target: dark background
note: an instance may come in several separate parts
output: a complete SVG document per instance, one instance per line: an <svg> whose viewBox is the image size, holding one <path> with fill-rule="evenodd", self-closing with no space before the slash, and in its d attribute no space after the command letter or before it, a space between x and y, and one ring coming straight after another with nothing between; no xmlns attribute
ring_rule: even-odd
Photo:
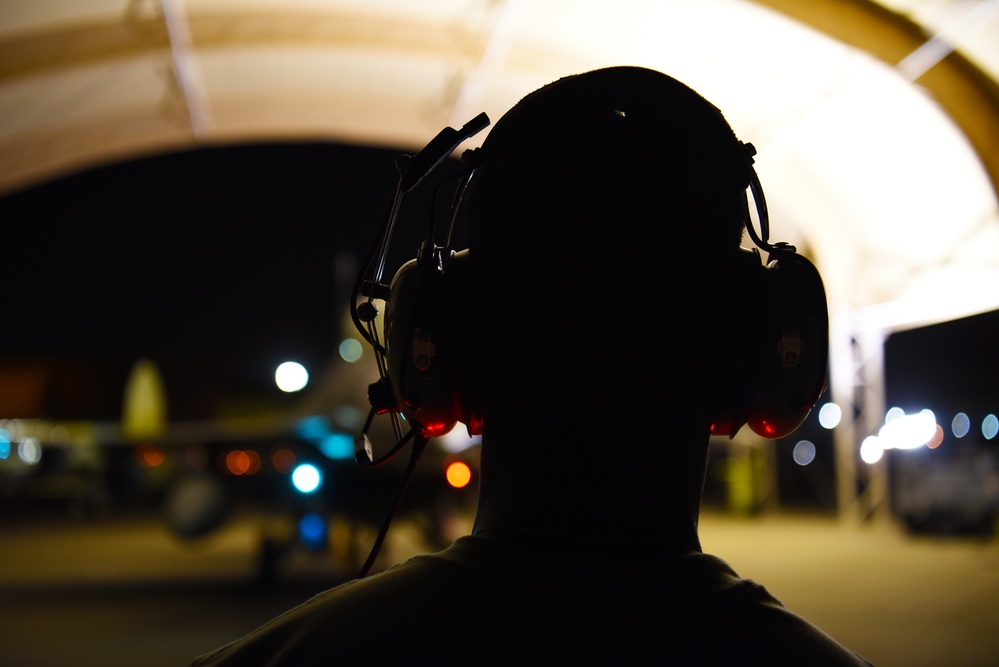
<svg viewBox="0 0 999 667"><path fill-rule="evenodd" d="M0 363L31 360L57 365L54 375L66 382L92 382L120 388L129 366L142 356L156 359L170 391L171 418L204 418L211 409L210 395L267 392L273 388L273 368L291 358L315 370L328 360L338 346L343 312L359 256L367 252L395 183L394 159L399 152L328 144L282 144L200 149L100 167L0 198L3 227L3 325ZM81 395L65 390L45 407L49 418L118 418L121 396L102 401L100 390Z"/></svg>
<svg viewBox="0 0 999 667"><path fill-rule="evenodd" d="M999 414L999 311L986 313L898 333L889 337L885 345L886 390L889 407L896 405L910 412L929 407L935 411L939 419L964 411L979 424L987 413Z"/></svg>

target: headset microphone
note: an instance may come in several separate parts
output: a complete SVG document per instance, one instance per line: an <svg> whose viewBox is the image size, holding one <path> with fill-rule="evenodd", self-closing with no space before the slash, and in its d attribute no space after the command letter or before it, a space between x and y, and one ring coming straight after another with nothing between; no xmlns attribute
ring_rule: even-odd
<svg viewBox="0 0 999 667"><path fill-rule="evenodd" d="M395 162L399 177L395 193L370 252L356 279L350 305L351 317L356 328L374 350L380 380L369 386L368 397L372 407L362 432L355 439L355 459L361 467L375 467L389 460L412 439L413 445L410 460L392 504L359 577L366 576L373 564L413 472L431 437L445 433L455 424L428 406L434 402L421 399L423 389L414 392L406 380L392 380L397 376L433 386L436 393L450 390L452 380L440 370L444 364L436 359L440 340L436 334L432 310L436 307L437 293L445 263L461 265L452 261L450 246L455 220L453 215L445 247L436 246L433 220L417 257L399 270L389 285L383 283L385 267L404 195L415 188L466 140L489 125L489 117L483 112L457 130L447 126L415 156L401 154ZM367 434L375 414L391 414L397 444L387 453L375 461ZM462 161L467 173L456 194L455 212L462 207L463 194L474 168L474 152L467 151ZM383 344L376 322L378 314L374 299L386 301L385 340ZM401 412L413 426L403 435L398 419ZM361 295L367 299L358 304ZM407 372L409 365L416 370Z"/></svg>
<svg viewBox="0 0 999 667"><path fill-rule="evenodd" d="M446 158L453 153L462 142L478 133L491 123L486 113L481 113L458 130L448 127L444 128L430 143L415 156L401 155L399 159L403 164L400 185L403 192L408 192L421 182L424 178Z"/></svg>

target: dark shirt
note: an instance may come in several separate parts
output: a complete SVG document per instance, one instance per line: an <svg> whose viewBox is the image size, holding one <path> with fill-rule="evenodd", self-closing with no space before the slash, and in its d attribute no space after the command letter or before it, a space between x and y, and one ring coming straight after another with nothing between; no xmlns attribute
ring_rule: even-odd
<svg viewBox="0 0 999 667"><path fill-rule="evenodd" d="M382 573L340 585L279 616L246 637L195 660L191 667L230 666L372 664L408 663L529 664L619 664L632 661L669 665L870 665L782 605L760 585L740 577L722 560L700 552L666 557L656 544L577 544L482 534L463 538L439 554L415 557Z"/></svg>

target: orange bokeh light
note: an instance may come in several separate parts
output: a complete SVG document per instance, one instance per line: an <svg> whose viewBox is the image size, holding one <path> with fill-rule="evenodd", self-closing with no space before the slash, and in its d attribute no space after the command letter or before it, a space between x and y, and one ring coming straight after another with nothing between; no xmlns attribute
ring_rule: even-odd
<svg viewBox="0 0 999 667"><path fill-rule="evenodd" d="M292 450L286 447L282 447L275 450L271 455L271 462L274 468L279 472L285 474L290 473L295 467L297 463L297 458Z"/></svg>
<svg viewBox="0 0 999 667"><path fill-rule="evenodd" d="M943 441L944 437L944 433L943 428L937 423L933 437L927 443L927 447L930 449L934 449L941 445Z"/></svg>
<svg viewBox="0 0 999 667"><path fill-rule="evenodd" d="M149 467L157 467L163 463L166 457L165 452L153 445L148 443L139 444L136 451L137 460L144 466Z"/></svg>
<svg viewBox="0 0 999 667"><path fill-rule="evenodd" d="M446 469L446 478L449 484L455 488L464 488L471 480L471 470L468 465L460 461L456 461L449 464Z"/></svg>
<svg viewBox="0 0 999 667"><path fill-rule="evenodd" d="M229 472L235 475L251 475L257 472L260 467L260 457L254 450L232 450L226 456L226 467Z"/></svg>

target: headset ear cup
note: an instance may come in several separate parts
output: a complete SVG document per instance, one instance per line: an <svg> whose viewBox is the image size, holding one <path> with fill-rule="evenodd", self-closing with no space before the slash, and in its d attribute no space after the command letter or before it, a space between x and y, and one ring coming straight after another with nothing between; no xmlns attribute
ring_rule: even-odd
<svg viewBox="0 0 999 667"><path fill-rule="evenodd" d="M385 338L387 374L395 397L398 411L426 438L440 436L452 429L457 420L452 398L454 381L453 358L448 355L442 341L446 339L446 333L442 331L440 311L443 307L441 296L443 277L435 265L426 266L412 259L400 268L393 279L385 314Z"/></svg>
<svg viewBox="0 0 999 667"><path fill-rule="evenodd" d="M457 421L464 423L470 435L481 434L483 425L484 363L481 341L482 337L481 297L480 282L468 249L452 254L445 267L442 295L441 323L441 342L453 362L452 388L453 406Z"/></svg>
<svg viewBox="0 0 999 667"><path fill-rule="evenodd" d="M766 312L752 299L747 299L744 294L760 294L764 288L764 270L758 249L739 248L731 281L734 285L725 284L719 286L721 301L724 305L725 331L721 349L720 378L715 387L714 411L711 427L712 434L733 437L747 421L762 371L762 350L765 343L767 321Z"/></svg>
<svg viewBox="0 0 999 667"><path fill-rule="evenodd" d="M826 387L828 352L828 313L825 292L820 275L812 263L792 251L777 251L771 254L764 276L768 318L767 334L761 352L763 362L759 385L750 402L747 423L754 432L766 438L775 439L787 436L800 426Z"/></svg>

